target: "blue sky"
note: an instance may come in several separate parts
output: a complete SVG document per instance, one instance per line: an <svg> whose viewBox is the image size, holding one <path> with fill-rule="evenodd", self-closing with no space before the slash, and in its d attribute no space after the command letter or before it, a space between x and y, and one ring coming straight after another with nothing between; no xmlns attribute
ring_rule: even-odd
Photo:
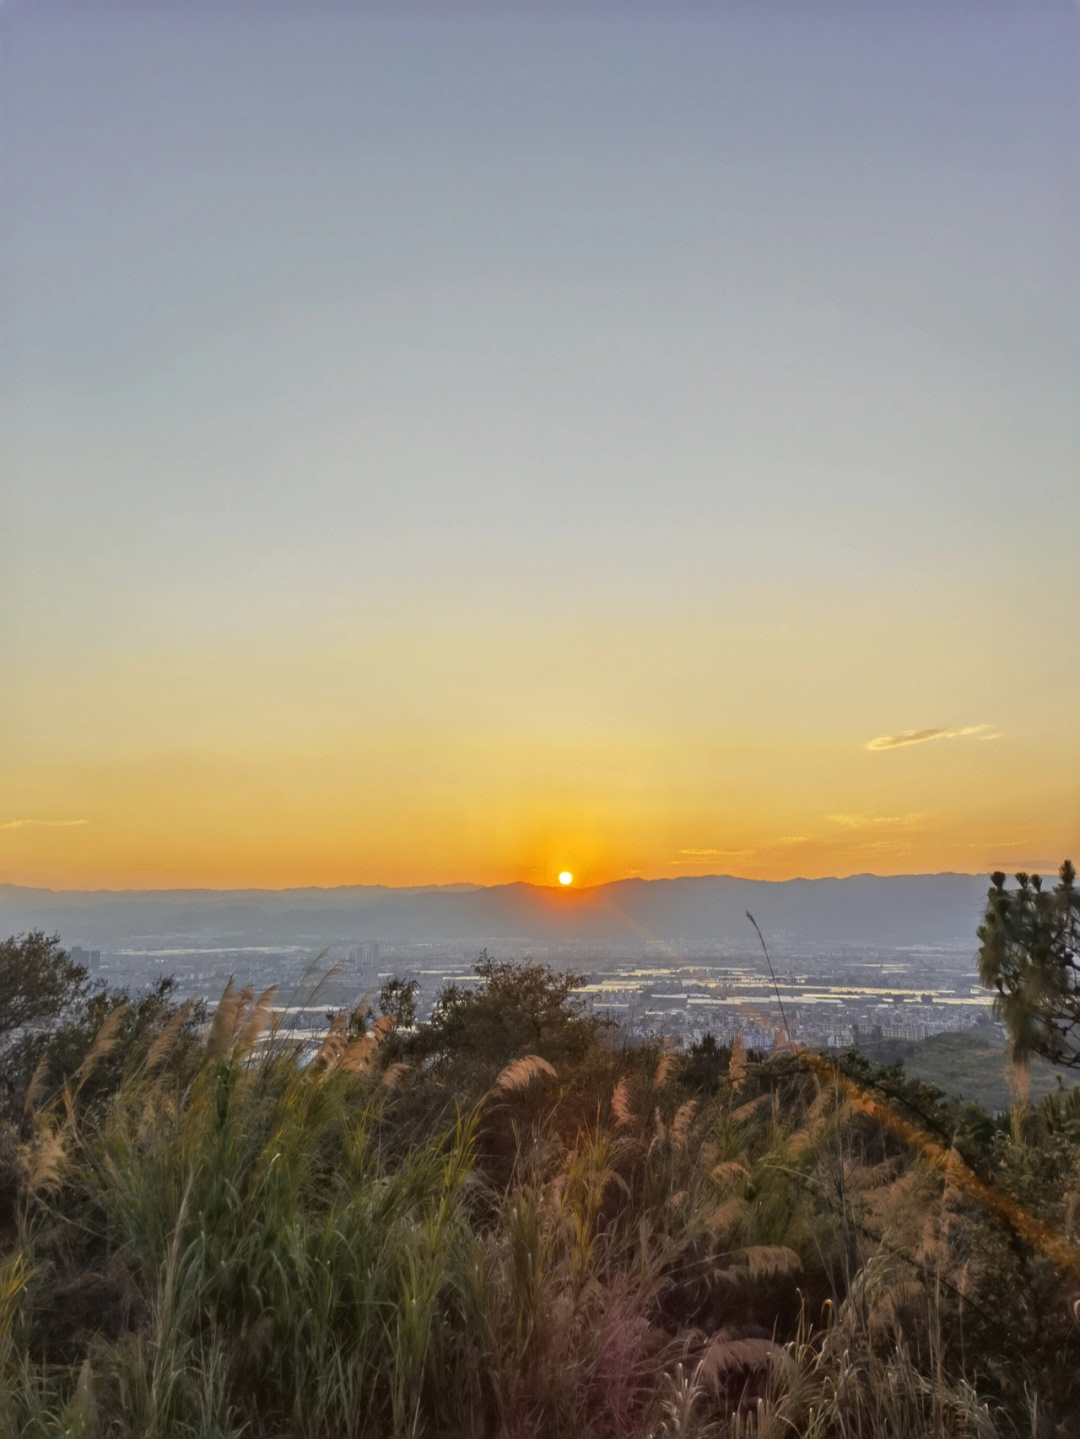
<svg viewBox="0 0 1080 1439"><path fill-rule="evenodd" d="M1080 8L1070 4L395 7L8 3L0 11L3 58L1 420L11 500L5 507L6 812L8 878L57 883L521 878L569 863L598 877L668 872L686 849L729 850L758 874L1057 862L1078 831L1076 557ZM829 826L833 813L916 817L890 847ZM932 728L956 739L868 752L873 739Z"/></svg>

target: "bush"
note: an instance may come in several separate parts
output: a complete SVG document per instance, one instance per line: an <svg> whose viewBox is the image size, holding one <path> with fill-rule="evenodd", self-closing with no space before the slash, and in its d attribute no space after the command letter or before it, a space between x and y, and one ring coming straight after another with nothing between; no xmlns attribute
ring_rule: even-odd
<svg viewBox="0 0 1080 1439"><path fill-rule="evenodd" d="M11 1222L0 1239L0 1433L129 1436L501 1436L506 1439L716 1439L808 1434L822 1439L1067 1434L1080 1405L1080 1368L1065 1272L1001 1211L982 1204L972 1174L1072 1243L1079 1229L1078 1146L1067 1125L1033 1114L990 1133L895 1071L787 1052L761 1057L704 1044L684 1058L650 1045L619 1053L576 999L576 981L536 965L502 966L482 959L476 991L450 991L417 1035L411 1070L394 1061L388 1024L351 1035L343 1018L307 1049L276 1031L270 996L228 990L203 1036L152 1006L123 1051L93 1036L77 1070L37 1095L0 1147L16 1186Z"/></svg>

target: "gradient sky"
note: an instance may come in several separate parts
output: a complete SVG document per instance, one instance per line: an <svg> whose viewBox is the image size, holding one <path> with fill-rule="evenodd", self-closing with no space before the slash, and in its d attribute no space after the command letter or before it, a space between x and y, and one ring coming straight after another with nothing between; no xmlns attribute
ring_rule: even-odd
<svg viewBox="0 0 1080 1439"><path fill-rule="evenodd" d="M1080 537L1080 6L1070 3L872 3L359 5L8 0L0 9L2 56L0 415L4 475L0 881L61 887L486 882L730 873L759 876L1040 868L1080 855L1078 544Z"/></svg>

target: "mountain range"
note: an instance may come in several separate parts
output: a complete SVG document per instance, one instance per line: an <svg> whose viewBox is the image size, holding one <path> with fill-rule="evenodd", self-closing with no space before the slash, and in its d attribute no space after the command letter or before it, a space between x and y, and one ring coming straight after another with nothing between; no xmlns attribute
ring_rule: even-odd
<svg viewBox="0 0 1080 1439"><path fill-rule="evenodd" d="M745 913L751 910L767 940L790 946L853 945L898 948L923 945L977 944L976 932L988 891L987 877L949 873L885 877L868 874L815 880L755 881L726 876L623 880L591 888L548 888L521 884L487 887L464 885L405 889L374 886L269 890L61 891L0 884L0 935L36 929L59 934L64 943L104 948L273 945L321 948L361 941L454 943L493 948L513 942L549 947L580 945L622 953L660 943L676 946L755 943Z"/></svg>

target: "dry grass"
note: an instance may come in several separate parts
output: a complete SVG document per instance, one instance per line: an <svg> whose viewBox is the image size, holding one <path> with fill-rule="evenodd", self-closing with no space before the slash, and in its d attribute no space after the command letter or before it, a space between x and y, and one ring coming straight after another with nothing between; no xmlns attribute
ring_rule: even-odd
<svg viewBox="0 0 1080 1439"><path fill-rule="evenodd" d="M144 1067L148 1074L155 1070L173 1051L180 1035L190 1016L193 1008L193 1004L189 1001L178 1006L173 1016L162 1028L149 1047L144 1063Z"/></svg>
<svg viewBox="0 0 1080 1439"><path fill-rule="evenodd" d="M118 1030L129 1006L124 1003L115 1007L107 1016L98 1031L87 1054L75 1072L76 1092L84 1084L98 1064L109 1054L116 1044Z"/></svg>
<svg viewBox="0 0 1080 1439"><path fill-rule="evenodd" d="M238 1030L235 1048L236 1057L246 1058L252 1053L257 1042L268 1028L272 1018L272 1004L279 987L275 984L268 987L260 994Z"/></svg>
<svg viewBox="0 0 1080 1439"><path fill-rule="evenodd" d="M621 1128L631 1125L635 1122L635 1116L631 1108L629 1083L625 1077L621 1077L613 1089L611 1100L611 1110L616 1126Z"/></svg>
<svg viewBox="0 0 1080 1439"><path fill-rule="evenodd" d="M23 1163L26 1180L26 1192L31 1197L58 1190L61 1186L71 1138L65 1129L50 1129L38 1136L23 1152Z"/></svg>
<svg viewBox="0 0 1080 1439"><path fill-rule="evenodd" d="M730 1056L728 1068L728 1078L732 1091L736 1093L745 1081L748 1073L749 1064L746 1050L741 1035L737 1034L731 1046Z"/></svg>
<svg viewBox="0 0 1080 1439"><path fill-rule="evenodd" d="M732 1113L732 1119L739 1123L746 1122L772 1103L772 1095L762 1094L735 1109Z"/></svg>
<svg viewBox="0 0 1080 1439"><path fill-rule="evenodd" d="M497 1077L493 1086L493 1092L507 1093L525 1088L536 1079L542 1077L557 1081L558 1075L553 1065L538 1055L530 1054L512 1062L503 1069Z"/></svg>
<svg viewBox="0 0 1080 1439"><path fill-rule="evenodd" d="M670 1136L671 1143L677 1148L681 1149L685 1148L691 1124L699 1107L699 1100L692 1098L684 1102L677 1110L671 1123Z"/></svg>
<svg viewBox="0 0 1080 1439"><path fill-rule="evenodd" d="M23 1110L25 1116L30 1114L40 1095L47 1075L49 1064L49 1056L47 1050L40 1058L35 1066L24 1097Z"/></svg>
<svg viewBox="0 0 1080 1439"><path fill-rule="evenodd" d="M216 1007L212 1018L206 1041L206 1050L208 1058L213 1059L223 1057L231 1043L237 1019L243 1002L242 995L234 989L233 983L230 978L223 994Z"/></svg>
<svg viewBox="0 0 1080 1439"><path fill-rule="evenodd" d="M891 1132L886 1154L874 1101L837 1109L838 1084L790 1083L794 1064L751 1063L737 1040L715 1100L686 1095L672 1054L611 1055L588 1072L526 1053L504 1067L475 1107L434 1121L422 1105L434 1083L420 1066L386 1062L387 1019L354 1038L344 1012L309 1049L258 1043L274 1025L273 993L226 989L195 1073L182 1079L169 1063L181 1027L174 1018L107 1106L85 1118L62 1106L31 1115L39 1134L20 1151L21 1247L0 1256L0 1436L77 1433L115 1438L244 1439L418 1439L439 1434L507 1439L901 1439L988 1439L996 1430L946 1335L992 1293L993 1277L959 1153L916 1163ZM93 1317L69 1328L62 1364L34 1334L59 1323L66 1301L56 1267L75 1258L124 1276L130 1319Z"/></svg>
<svg viewBox="0 0 1080 1439"><path fill-rule="evenodd" d="M399 1085L407 1073L411 1071L412 1067L408 1062L398 1061L387 1066L382 1076L382 1085L387 1088L393 1088Z"/></svg>

